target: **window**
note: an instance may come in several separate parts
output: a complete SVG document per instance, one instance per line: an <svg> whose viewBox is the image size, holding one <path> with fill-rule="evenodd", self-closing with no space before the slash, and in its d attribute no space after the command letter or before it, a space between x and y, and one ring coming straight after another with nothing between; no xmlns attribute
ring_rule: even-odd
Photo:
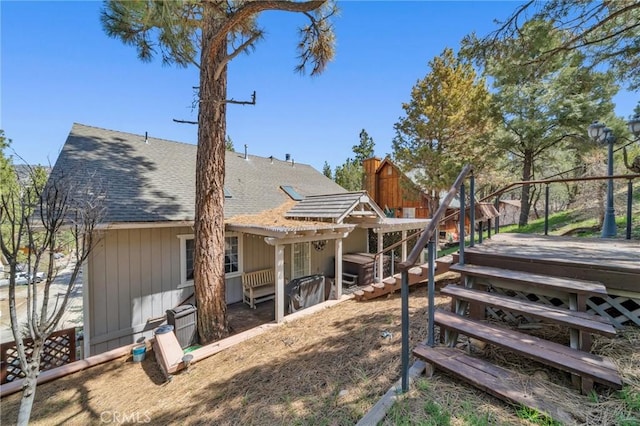
<svg viewBox="0 0 640 426"><path fill-rule="evenodd" d="M304 199L304 197L297 192L292 186L287 185L283 185L279 187L292 199L296 201L300 201Z"/></svg>
<svg viewBox="0 0 640 426"><path fill-rule="evenodd" d="M406 218L415 218L415 210L417 210L413 207L404 207L403 210L403 217Z"/></svg>
<svg viewBox="0 0 640 426"><path fill-rule="evenodd" d="M292 247L292 278L298 278L304 276L310 275L310 242L304 243L294 243Z"/></svg>
<svg viewBox="0 0 640 426"><path fill-rule="evenodd" d="M193 238L185 240L185 246L186 268L186 281L192 281L194 274L194 254L195 246L194 239Z"/></svg>
<svg viewBox="0 0 640 426"><path fill-rule="evenodd" d="M230 274L239 272L239 251L238 236L226 236L225 239L225 274Z"/></svg>
<svg viewBox="0 0 640 426"><path fill-rule="evenodd" d="M242 259L241 239L239 235L231 233L227 233L225 237L225 255L224 259L225 277L228 278L239 276L242 271ZM181 274L181 281L178 288L193 286L194 270L194 254L195 250L194 235L178 235L180 242Z"/></svg>

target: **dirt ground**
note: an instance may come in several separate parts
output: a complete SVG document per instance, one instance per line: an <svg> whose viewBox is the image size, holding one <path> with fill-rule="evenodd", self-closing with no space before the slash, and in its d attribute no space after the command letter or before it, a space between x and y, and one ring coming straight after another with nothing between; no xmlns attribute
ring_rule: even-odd
<svg viewBox="0 0 640 426"><path fill-rule="evenodd" d="M353 425L366 413L400 376L400 297L396 294L367 302L356 302L351 300L272 330L193 365L189 371L178 374L165 383L151 353L142 363L133 363L129 356L38 386L31 420L33 425L80 425L114 423L135 423L197 425ZM465 403L492 420L491 424L517 425L530 423L517 417L512 407L437 372L433 379L428 379L434 395L451 399L463 398ZM411 332L412 346L426 338L426 287L412 288L410 300ZM15 424L20 395L16 393L2 400L1 424ZM448 307L448 299L437 297L436 304ZM470 424L462 420L450 424ZM385 424L395 424L392 419Z"/></svg>

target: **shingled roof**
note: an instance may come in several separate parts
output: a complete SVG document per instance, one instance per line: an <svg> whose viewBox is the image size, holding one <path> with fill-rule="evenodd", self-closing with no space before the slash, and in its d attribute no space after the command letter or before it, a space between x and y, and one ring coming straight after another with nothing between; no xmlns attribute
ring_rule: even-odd
<svg viewBox="0 0 640 426"><path fill-rule="evenodd" d="M194 220L196 145L177 142L139 135L104 129L75 123L52 171L52 176L58 176L63 173L71 178L82 188L92 185L101 187L106 195L106 223L190 221ZM224 219L243 214L253 214L280 206L290 198L280 187L289 185L302 196L347 192L343 188L310 166L306 165L250 155L245 159L243 154L227 151L226 157L225 193L231 197L225 199Z"/></svg>
<svg viewBox="0 0 640 426"><path fill-rule="evenodd" d="M359 191L355 192L345 192L337 194L310 196L300 201L290 210L284 216L290 218L330 219L337 223L341 223L348 215L352 214L358 216L368 216L380 219L384 218L384 214L371 198L370 199L366 191Z"/></svg>

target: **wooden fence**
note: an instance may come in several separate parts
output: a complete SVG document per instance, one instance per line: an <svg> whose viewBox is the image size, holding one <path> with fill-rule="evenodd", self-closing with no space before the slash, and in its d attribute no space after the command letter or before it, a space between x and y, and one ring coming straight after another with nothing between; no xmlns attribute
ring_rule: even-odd
<svg viewBox="0 0 640 426"><path fill-rule="evenodd" d="M53 332L45 342L41 356L40 371L43 371L76 361L76 327ZM0 345L0 384L4 384L23 377L25 377L20 365L18 354L15 342L8 342ZM33 342L30 338L25 340L27 357L31 356L33 349Z"/></svg>

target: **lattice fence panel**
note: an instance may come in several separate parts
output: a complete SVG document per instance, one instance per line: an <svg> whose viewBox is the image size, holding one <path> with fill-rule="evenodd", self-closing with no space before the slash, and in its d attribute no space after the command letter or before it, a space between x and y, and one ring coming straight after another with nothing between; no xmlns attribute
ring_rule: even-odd
<svg viewBox="0 0 640 426"><path fill-rule="evenodd" d="M623 296L608 295L600 297L593 297L587 300L587 312L609 318L616 327L620 328L627 324L633 323L640 326L640 298L635 298ZM518 299L536 302L565 309L569 309L568 303L558 298L532 294L525 292L493 287L492 291L498 294L504 295ZM500 321L516 324L535 322L535 319L522 315L515 315L507 311L492 307L487 307L487 315L491 318Z"/></svg>
<svg viewBox="0 0 640 426"><path fill-rule="evenodd" d="M616 327L620 328L627 324L633 323L640 326L640 298L635 298L624 296L609 295L601 297L592 297L587 302L588 312L600 315L609 318Z"/></svg>
<svg viewBox="0 0 640 426"><path fill-rule="evenodd" d="M40 371L51 369L66 364L70 363L76 360L76 328L72 328L53 332L45 342L41 356L40 367ZM17 348L15 342L10 342L0 345L0 369L1 379L0 383L4 384L24 377L24 374L21 368ZM25 340L27 358L31 358L33 351L33 342L30 338Z"/></svg>
<svg viewBox="0 0 640 426"><path fill-rule="evenodd" d="M496 287L492 287L491 291L497 294L503 295L517 299L544 304L550 306L559 307L567 309L569 308L567 302L555 297L551 297L529 293L525 291L521 291ZM489 306L486 308L488 317L498 321L504 321L515 325L529 323L540 322L536 319L522 314L514 314L508 311Z"/></svg>

